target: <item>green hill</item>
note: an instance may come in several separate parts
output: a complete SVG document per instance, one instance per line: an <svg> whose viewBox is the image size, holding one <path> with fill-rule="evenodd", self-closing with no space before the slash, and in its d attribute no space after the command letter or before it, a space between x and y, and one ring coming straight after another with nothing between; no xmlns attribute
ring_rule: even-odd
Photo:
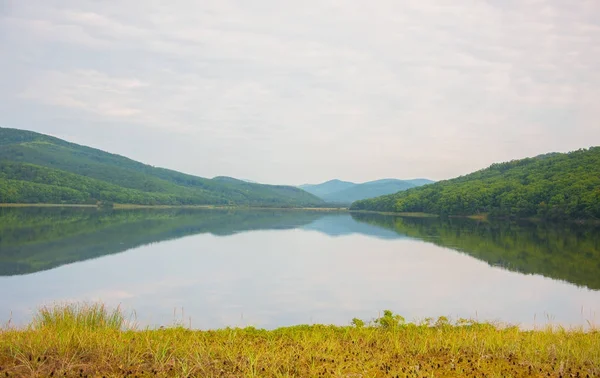
<svg viewBox="0 0 600 378"><path fill-rule="evenodd" d="M358 200L380 196L432 183L433 181L425 179L404 180L392 179L382 179L358 184L339 180L331 180L324 183L312 185L308 184L299 187L315 195L328 202L337 203L351 203Z"/></svg>
<svg viewBox="0 0 600 378"><path fill-rule="evenodd" d="M298 188L290 186L266 185L251 183L242 180L217 178L207 179L148 165L120 156L34 132L0 127L0 203L94 203L98 201L150 205L228 205L296 207L305 206L323 206L323 200Z"/></svg>
<svg viewBox="0 0 600 378"><path fill-rule="evenodd" d="M359 201L352 204L351 209L392 212L421 212L445 215L469 215L487 213L493 217L536 217L556 219L600 219L600 146L564 154L555 153L493 165L488 168L460 177L390 195Z"/></svg>

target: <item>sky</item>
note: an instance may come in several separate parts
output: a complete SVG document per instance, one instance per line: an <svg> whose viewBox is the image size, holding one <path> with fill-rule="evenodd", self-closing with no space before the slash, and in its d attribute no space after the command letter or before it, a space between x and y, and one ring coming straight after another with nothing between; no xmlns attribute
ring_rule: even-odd
<svg viewBox="0 0 600 378"><path fill-rule="evenodd" d="M0 126L33 130L119 154L153 165L206 177L224 175L273 184L317 183L335 178L359 182L383 178L425 178L441 180L465 174L499 162L555 151L564 152L600 144L600 3L596 0L310 0L294 2L274 0L125 0L0 0Z"/></svg>

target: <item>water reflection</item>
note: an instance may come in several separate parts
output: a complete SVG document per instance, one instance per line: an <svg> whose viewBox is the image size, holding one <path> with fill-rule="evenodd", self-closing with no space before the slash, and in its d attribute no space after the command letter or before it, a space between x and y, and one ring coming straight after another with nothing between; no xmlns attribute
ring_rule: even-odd
<svg viewBox="0 0 600 378"><path fill-rule="evenodd" d="M600 309L600 292L575 285L598 289L598 233L590 227L479 223L462 220L408 219L360 214L284 211L201 211L179 210L106 212L87 209L0 209L0 273L0 320L7 320L12 310L13 321L26 322L35 307L43 303L66 300L98 300L136 310L141 324L170 324L176 318L195 327L206 328L250 324L269 328L285 325L312 322L346 324L354 317L373 318L379 310L389 308L411 319L442 315L469 317L530 325L544 323L547 316L559 323L570 325L596 321L595 315Z"/></svg>
<svg viewBox="0 0 600 378"><path fill-rule="evenodd" d="M122 252L136 247L197 234L207 233L224 236L250 230L291 229L311 223L323 215L316 212L261 210L257 211L199 210L174 209L154 210L150 209L107 211L85 208L0 208L0 275L6 276L33 273L71 263Z"/></svg>
<svg viewBox="0 0 600 378"><path fill-rule="evenodd" d="M445 220L434 218L407 218L369 214L351 214L354 220L393 230L399 234L430 242L437 245L458 250L492 265L527 274L540 274L551 278L558 279L596 290L600 290L600 226L594 225L518 222L488 222L457 218Z"/></svg>

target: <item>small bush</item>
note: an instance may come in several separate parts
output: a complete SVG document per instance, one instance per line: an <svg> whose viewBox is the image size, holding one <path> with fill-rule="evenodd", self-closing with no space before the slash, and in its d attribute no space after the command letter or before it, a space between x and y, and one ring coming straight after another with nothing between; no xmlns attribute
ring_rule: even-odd
<svg viewBox="0 0 600 378"><path fill-rule="evenodd" d="M379 325L380 327L388 329L396 328L405 324L405 318L398 314L394 314L391 310L384 310L384 314L382 317L375 319L375 323Z"/></svg>
<svg viewBox="0 0 600 378"><path fill-rule="evenodd" d="M44 328L67 329L78 328L95 329L111 329L118 330L122 329L125 323L125 318L119 308L109 311L104 304L95 303L91 304L74 304L47 306L41 307L34 316L32 324L35 329Z"/></svg>
<svg viewBox="0 0 600 378"><path fill-rule="evenodd" d="M358 318L353 318L351 322L351 324L357 328L361 328L364 327L365 323L364 321Z"/></svg>

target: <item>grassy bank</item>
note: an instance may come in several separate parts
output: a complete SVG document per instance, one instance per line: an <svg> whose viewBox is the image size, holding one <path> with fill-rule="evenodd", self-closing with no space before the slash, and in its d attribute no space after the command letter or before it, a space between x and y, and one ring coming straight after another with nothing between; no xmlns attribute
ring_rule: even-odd
<svg viewBox="0 0 600 378"><path fill-rule="evenodd" d="M121 377L125 376L214 377L324 377L523 377L594 377L600 375L600 333L596 331L550 329L538 331L522 331L515 327L503 327L466 321L451 323L444 318L419 324L406 324L402 318L387 311L381 318L364 325L359 319L344 327L319 325L287 327L270 331L251 328L193 331L180 327L152 330L128 330L126 319L119 311L110 311L99 305L42 309L29 327L22 329L3 328L0 334L0 374L7 376L56 376Z"/></svg>

